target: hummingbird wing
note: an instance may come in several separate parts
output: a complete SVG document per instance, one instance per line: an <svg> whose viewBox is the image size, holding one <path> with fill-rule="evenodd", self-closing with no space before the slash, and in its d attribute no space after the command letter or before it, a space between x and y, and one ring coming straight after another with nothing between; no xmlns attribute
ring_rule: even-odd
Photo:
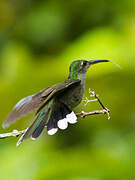
<svg viewBox="0 0 135 180"><path fill-rule="evenodd" d="M51 98L54 94L65 89L70 86L79 82L81 81L79 80L68 80L64 82L63 82L47 88L33 95L29 96L26 97L20 100L15 106L4 122L2 126L4 127L2 128L8 127L10 124L31 112L35 109L41 104L44 102L45 105Z"/></svg>
<svg viewBox="0 0 135 180"><path fill-rule="evenodd" d="M36 114L38 114L40 111L50 100L51 99L57 94L61 92L62 92L68 88L71 88L73 86L78 86L76 85L80 84L81 80L67 80L63 82L58 84L57 85L54 89L45 99L41 107L38 109Z"/></svg>
<svg viewBox="0 0 135 180"><path fill-rule="evenodd" d="M12 123L22 117L26 115L31 112L36 108L43 102L46 97L47 96L54 90L52 89L54 88L50 87L48 88L47 88L33 95L28 96L22 99L16 104L11 112L8 116L6 120L4 122L2 126L3 126L3 128L7 127Z"/></svg>

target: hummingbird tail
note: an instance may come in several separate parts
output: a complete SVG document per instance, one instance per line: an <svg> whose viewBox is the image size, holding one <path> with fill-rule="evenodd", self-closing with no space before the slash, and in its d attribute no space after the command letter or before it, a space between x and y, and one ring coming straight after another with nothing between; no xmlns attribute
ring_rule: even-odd
<svg viewBox="0 0 135 180"><path fill-rule="evenodd" d="M51 99L38 113L38 115L35 120L32 124L21 137L17 143L17 146L24 140L32 136L33 141L34 140L38 137L39 137L43 130L45 126L47 126L47 130L49 135L54 135L58 130L58 128L63 130L67 128L69 123L72 124L76 123L77 122L77 118L74 112L71 110L64 104L60 102L57 101L59 100Z"/></svg>
<svg viewBox="0 0 135 180"><path fill-rule="evenodd" d="M43 111L40 111L38 115L32 124L20 138L18 142L17 141L17 146L24 140L30 137L31 135L33 140L34 140L38 137L39 137L43 130L50 116L51 112L51 107L53 103L52 99L42 110Z"/></svg>
<svg viewBox="0 0 135 180"><path fill-rule="evenodd" d="M67 128L68 127L68 123L69 123L73 124L77 122L77 118L74 112L69 109L66 105L62 103L57 101L58 102L54 103L50 118L47 124L47 130L49 135L54 135L58 130L58 128L63 130Z"/></svg>

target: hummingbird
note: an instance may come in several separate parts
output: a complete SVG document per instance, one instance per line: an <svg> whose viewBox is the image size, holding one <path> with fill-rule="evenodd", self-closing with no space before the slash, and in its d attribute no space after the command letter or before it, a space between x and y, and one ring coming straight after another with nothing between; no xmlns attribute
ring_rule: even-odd
<svg viewBox="0 0 135 180"><path fill-rule="evenodd" d="M67 79L63 82L53 85L45 89L44 89L37 93L26 97L22 99L16 104L11 112L6 119L3 124L3 128L7 127L12 123L36 109L37 109L36 113L36 117L33 123L28 127L23 135L22 135L17 143L17 146L24 140L30 137L34 140L39 137L45 127L47 128L48 135L54 135L58 130L59 129L63 130L67 128L69 124L75 124L77 121L77 117L73 110L76 106L80 104L82 100L84 91L85 89L85 85L86 73L90 66L98 63L105 62L110 62L112 61L102 59L104 60L92 60L88 61L84 60L77 60L72 62L69 69L69 75Z"/></svg>

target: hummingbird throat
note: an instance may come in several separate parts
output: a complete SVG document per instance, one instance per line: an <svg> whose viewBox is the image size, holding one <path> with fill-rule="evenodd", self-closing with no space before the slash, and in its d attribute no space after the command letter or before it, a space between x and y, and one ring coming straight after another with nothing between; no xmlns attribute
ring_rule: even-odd
<svg viewBox="0 0 135 180"><path fill-rule="evenodd" d="M78 80L85 81L86 75L86 73L80 73L74 72L70 72L69 76L68 77L69 80Z"/></svg>

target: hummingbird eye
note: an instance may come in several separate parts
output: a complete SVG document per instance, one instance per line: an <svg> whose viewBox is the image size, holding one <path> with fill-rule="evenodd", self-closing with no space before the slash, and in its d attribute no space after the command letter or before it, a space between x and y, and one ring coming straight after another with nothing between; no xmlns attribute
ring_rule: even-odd
<svg viewBox="0 0 135 180"><path fill-rule="evenodd" d="M83 61L81 64L81 65L86 66L87 62L88 61Z"/></svg>
<svg viewBox="0 0 135 180"><path fill-rule="evenodd" d="M81 62L81 65L83 65L83 62Z"/></svg>

